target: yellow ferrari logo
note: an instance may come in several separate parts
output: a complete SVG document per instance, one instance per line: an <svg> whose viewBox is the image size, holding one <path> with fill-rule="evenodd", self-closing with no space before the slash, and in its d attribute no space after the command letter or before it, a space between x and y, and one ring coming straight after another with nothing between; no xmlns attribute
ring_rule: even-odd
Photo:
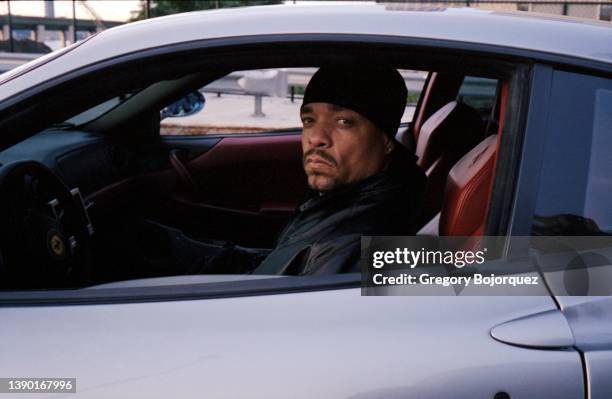
<svg viewBox="0 0 612 399"><path fill-rule="evenodd" d="M64 251L65 250L63 241L59 235L57 234L52 234L50 238L50 241L49 246L54 255L59 256L63 255Z"/></svg>

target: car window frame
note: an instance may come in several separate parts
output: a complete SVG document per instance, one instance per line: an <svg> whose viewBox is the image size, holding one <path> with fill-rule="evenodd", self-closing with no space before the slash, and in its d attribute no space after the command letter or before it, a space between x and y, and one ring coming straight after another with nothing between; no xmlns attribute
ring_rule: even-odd
<svg viewBox="0 0 612 399"><path fill-rule="evenodd" d="M244 292L284 293L305 290L335 289L339 287L358 287L360 283L360 274L336 275L323 276L318 279L308 279L301 283L301 277L287 279L283 278L271 279L265 284L271 284L265 288L257 288L263 281L242 281L243 292L230 286L234 283L216 285L202 284L177 287L150 287L134 289L112 289L103 293L97 291L96 295L83 292L87 290L71 290L36 292L20 291L0 294L0 302L16 304L63 304L111 302L177 300L226 296L249 295ZM152 56L150 50L134 54L127 55L95 66L87 66L76 72L63 75L55 82L46 82L44 87L33 88L30 92L31 96L38 95L45 90L49 90L75 76L87 76L87 73L98 72L122 64ZM494 58L499 65L496 67L513 72L523 63L511 62L495 53L472 52L453 42L452 46L458 54L446 55L452 57L468 54L473 57L471 67L476 69L482 62L481 55L487 59ZM394 51L402 51L394 46L400 42L406 50L423 51L419 46L415 47L410 38L369 37L372 43L381 45L387 48L394 47ZM342 36L343 40L342 45L364 45L363 35L315 35L319 42L329 40L333 37ZM214 49L239 43L244 46L243 37L237 43L230 40L215 40L211 43L206 42L205 50L210 48ZM168 48L157 49L155 55L164 54L173 54L176 49L175 45ZM518 137L522 133L512 123L508 123L507 129L515 134L507 137ZM267 45L295 43L287 38L275 38L279 41L270 41ZM520 92L525 90L524 85L519 84L517 79L513 87ZM491 73L492 66L481 67L484 73ZM505 168L512 168L511 164L501 167L498 162L498 172ZM490 209L488 221L498 209ZM190 42L198 51L203 49ZM186 44L181 44L180 49L184 51ZM245 42L250 45L253 37ZM497 182L502 174L496 175ZM308 35L302 35L311 39Z"/></svg>
<svg viewBox="0 0 612 399"><path fill-rule="evenodd" d="M522 144L519 156L521 161L513 175L516 180L517 191L512 195L512 200L506 202L512 204L505 216L510 221L508 235L517 236L531 236L534 216L536 208L546 143L549 129L548 121L551 103L553 77L556 70L560 70L581 73L587 75L612 79L612 73L603 73L599 70L587 70L566 65L559 65L537 62L532 65L529 77L532 83L528 96L528 101L524 104L525 110L524 133L522 137ZM516 240L510 244L505 249L507 256L514 258L519 257L527 253L527 241Z"/></svg>
<svg viewBox="0 0 612 399"><path fill-rule="evenodd" d="M523 216L528 211L530 201L528 196L536 183L532 180L534 176L534 166L538 161L537 157L533 152L538 149L536 140L541 140L537 133L545 120L539 118L540 112L546 112L539 107L546 107L548 96L541 86L546 83L546 78L543 74L540 64L522 66L518 69L510 82L506 110L500 110L508 116L517 115L519 117L506 117L502 129L496 163L495 177L485 229L485 235L490 236L506 235L511 236L522 236L524 223Z"/></svg>

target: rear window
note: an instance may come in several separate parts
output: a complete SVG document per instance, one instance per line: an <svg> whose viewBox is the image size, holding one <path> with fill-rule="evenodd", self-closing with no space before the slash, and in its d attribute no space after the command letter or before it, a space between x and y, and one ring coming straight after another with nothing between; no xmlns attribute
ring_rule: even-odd
<svg viewBox="0 0 612 399"><path fill-rule="evenodd" d="M549 128L546 140L534 219L533 233L543 235L591 235L612 234L612 150L612 80L573 73L557 71L554 76L548 124Z"/></svg>
<svg viewBox="0 0 612 399"><path fill-rule="evenodd" d="M469 76L464 79L457 96L457 101L465 103L478 111L482 115L489 116L495 103L497 86L498 81L495 79L484 78Z"/></svg>

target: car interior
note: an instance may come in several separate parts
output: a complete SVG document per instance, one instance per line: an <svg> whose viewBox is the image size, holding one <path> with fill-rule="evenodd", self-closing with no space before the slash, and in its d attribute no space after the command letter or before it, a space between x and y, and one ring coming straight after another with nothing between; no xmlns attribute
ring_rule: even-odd
<svg viewBox="0 0 612 399"><path fill-rule="evenodd" d="M160 111L189 93L235 70L297 66L314 67L356 56L349 47L330 55L326 48L316 48L296 57L278 50L253 62L254 49L217 54L216 62L193 54L173 54L94 72L29 99L2 116L0 128L5 133L0 154L0 198L3 222L0 267L0 287L7 290L91 286L134 279L205 274L249 274L266 255L307 189L301 162L300 128L265 132L174 136L160 135ZM498 157L511 84L521 88L514 76L514 67L504 64L483 68L477 58L465 61L464 72L449 65L458 55L421 56L418 62L408 61L396 51L381 49L380 56L398 68L429 71L410 123L400 126L396 139L415 153L428 180L417 234L428 235L476 237L493 233L489 217ZM492 79L496 88L487 105L478 109L465 102L460 89L465 80L474 76ZM254 255L221 263L206 249L229 250L237 245ZM92 83L103 76L112 76L103 90Z"/></svg>

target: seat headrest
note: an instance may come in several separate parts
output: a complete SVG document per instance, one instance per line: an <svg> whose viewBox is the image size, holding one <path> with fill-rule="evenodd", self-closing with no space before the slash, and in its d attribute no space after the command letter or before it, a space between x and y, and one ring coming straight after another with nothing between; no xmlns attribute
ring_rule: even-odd
<svg viewBox="0 0 612 399"><path fill-rule="evenodd" d="M423 170L427 170L445 152L454 152L458 153L456 160L484 138L484 125L480 116L476 110L463 103L452 101L441 108L430 117L421 127L416 146L417 163Z"/></svg>
<svg viewBox="0 0 612 399"><path fill-rule="evenodd" d="M445 189L445 198L440 217L440 236L464 236L479 235L483 233L485 220L487 215L489 198L493 181L497 144L497 134L488 137L470 151L455 164L449 173Z"/></svg>

